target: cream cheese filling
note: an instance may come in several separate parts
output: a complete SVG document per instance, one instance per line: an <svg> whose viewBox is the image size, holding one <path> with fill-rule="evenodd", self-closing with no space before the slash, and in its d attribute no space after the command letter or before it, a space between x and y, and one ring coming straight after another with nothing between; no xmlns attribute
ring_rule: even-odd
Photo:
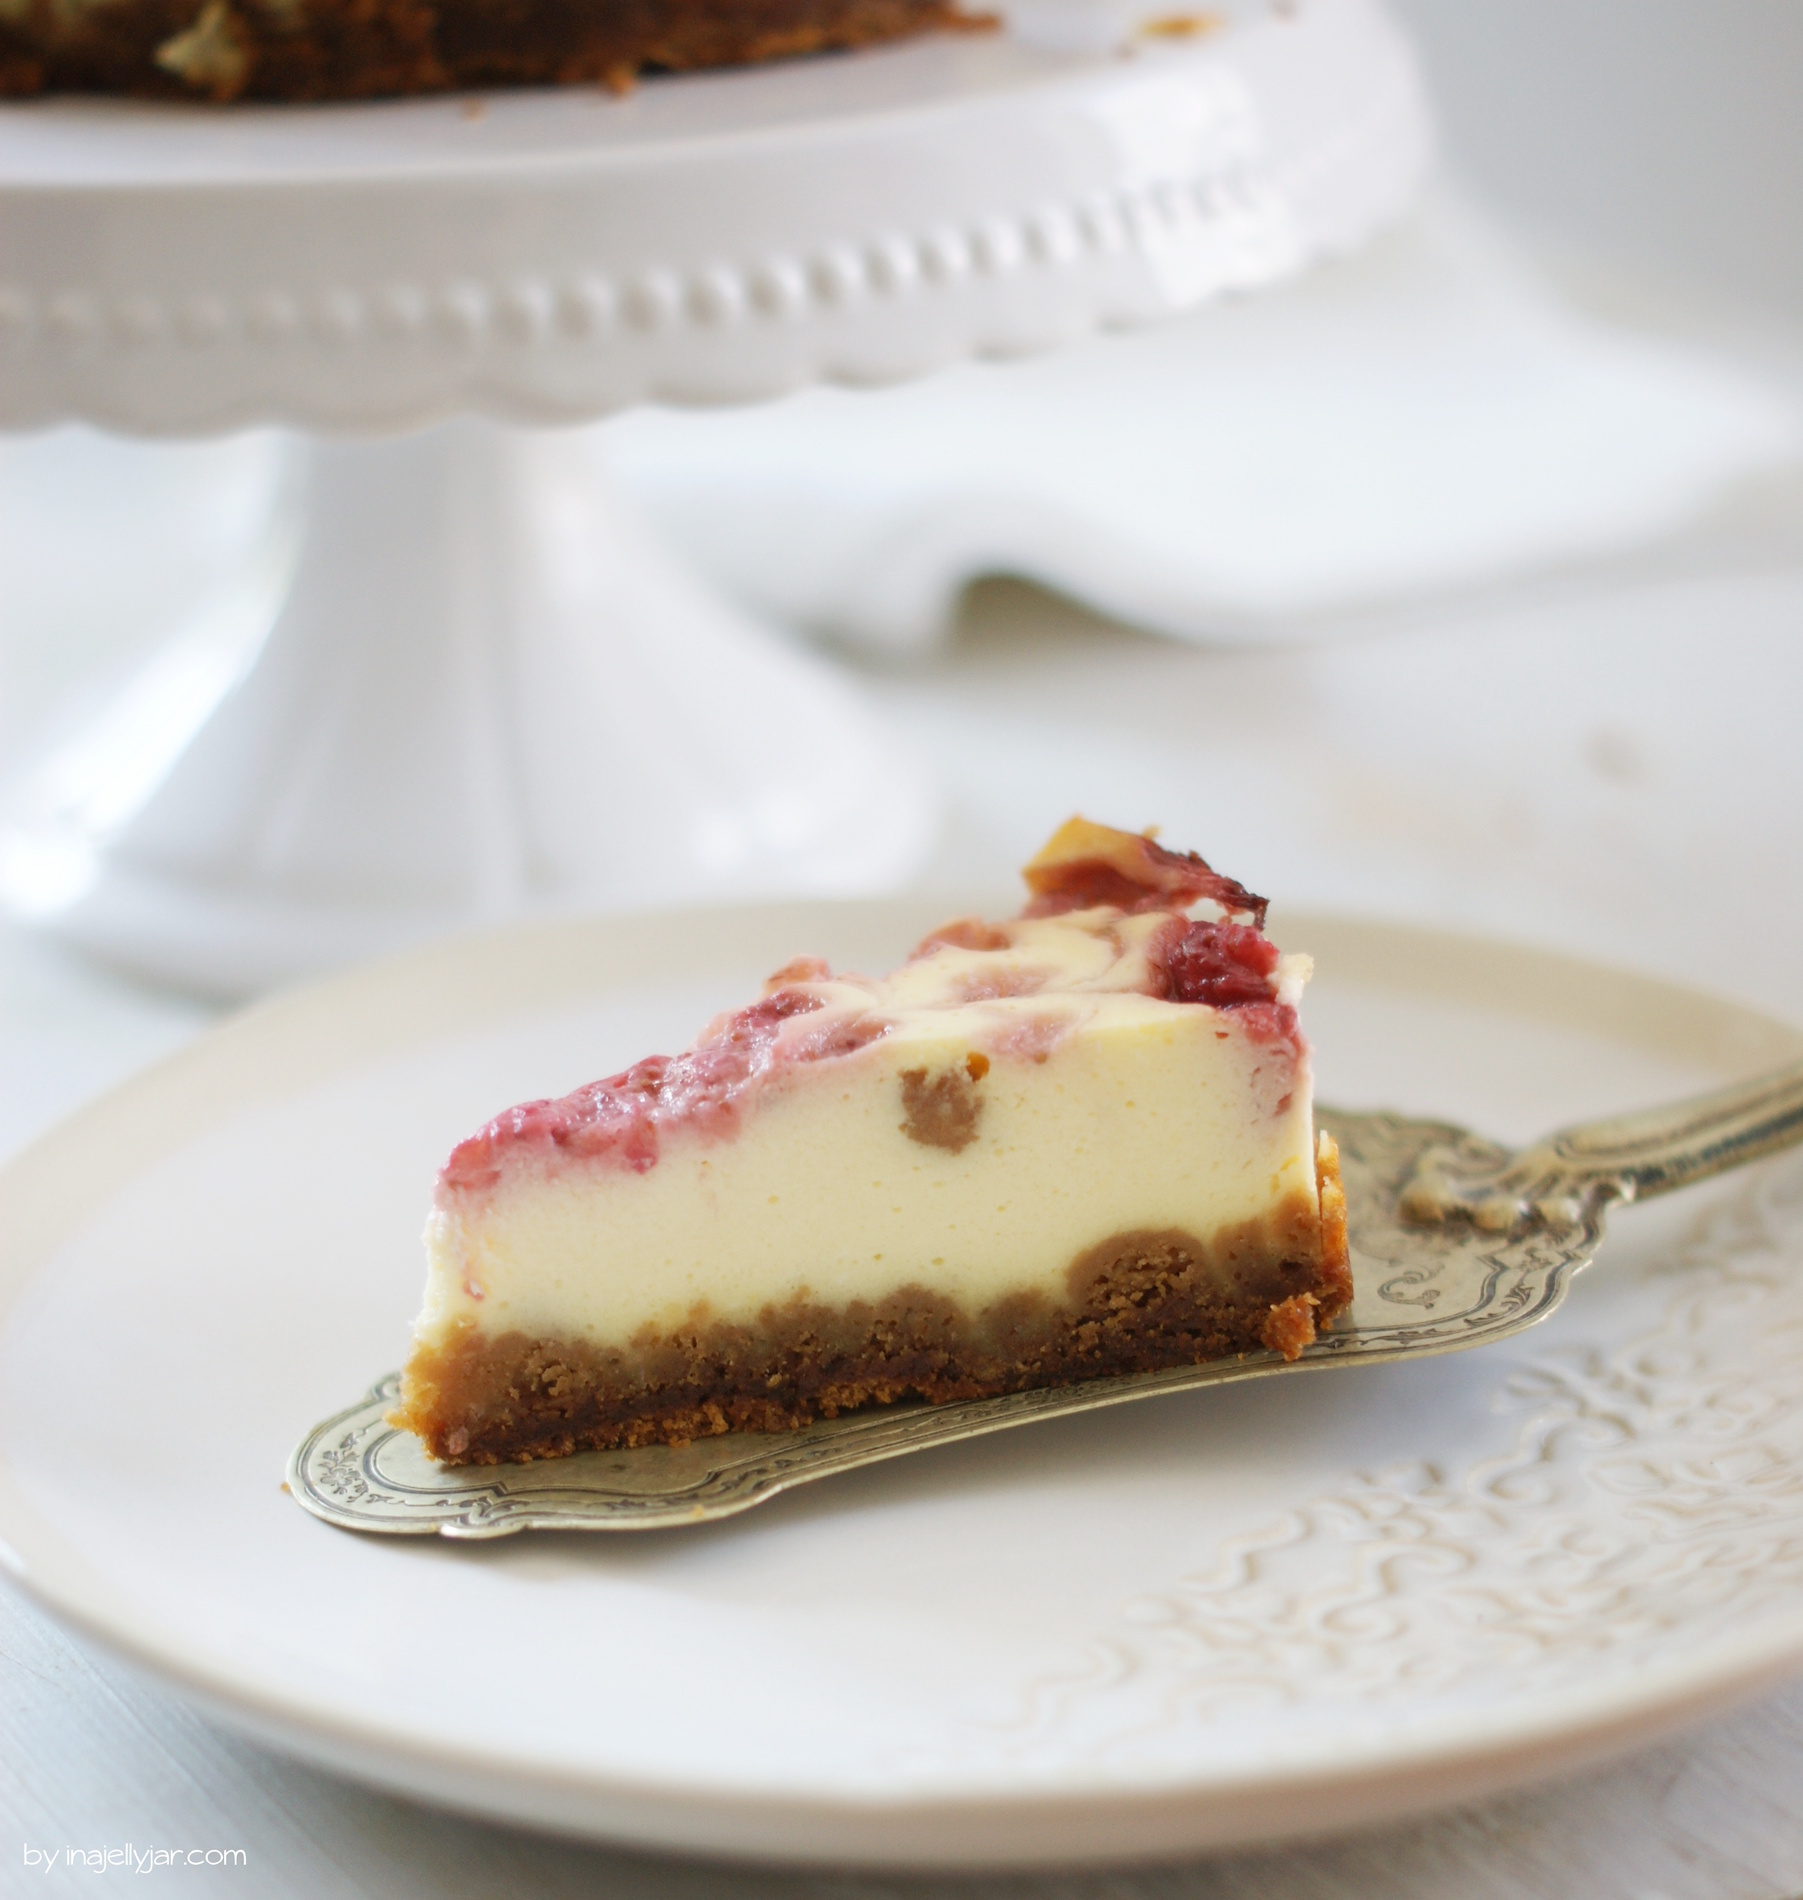
<svg viewBox="0 0 1803 1900"><path fill-rule="evenodd" d="M483 1197L442 1196L428 1224L429 1287L415 1337L429 1347L466 1328L625 1346L646 1329L669 1331L698 1313L739 1323L800 1297L840 1307L920 1284L950 1294L971 1313L1021 1290L1063 1300L1071 1261L1123 1231L1175 1228L1206 1237L1316 1194L1309 1063L1287 1040L1255 1040L1234 1013L1100 987L1078 993L988 1000L903 1016L886 1036L854 1053L773 1072L728 1138L674 1130L646 1173L606 1163L521 1167ZM930 1145L909 1132L907 1076L949 1081L975 1108L963 1146ZM944 950L926 961L940 996L962 953ZM1292 1002L1307 971L1306 959L1286 959L1280 988ZM1047 1048L1043 1036L1009 1034L1056 1019L1061 1033ZM930 972L916 963L891 982L924 986ZM1028 940L1017 945L1023 962L1045 948Z"/></svg>

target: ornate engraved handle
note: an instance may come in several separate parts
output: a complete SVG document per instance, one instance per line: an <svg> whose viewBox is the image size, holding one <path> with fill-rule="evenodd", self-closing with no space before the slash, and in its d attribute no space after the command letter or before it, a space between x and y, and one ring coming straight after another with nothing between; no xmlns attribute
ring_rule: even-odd
<svg viewBox="0 0 1803 1900"><path fill-rule="evenodd" d="M1562 1230L1597 1217L1606 1202L1642 1200L1746 1163L1803 1140L1803 1062L1747 1082L1666 1106L1567 1128L1486 1167L1448 1146L1426 1150L1398 1203L1405 1219L1432 1224L1462 1218L1487 1231L1507 1233L1531 1222Z"/></svg>

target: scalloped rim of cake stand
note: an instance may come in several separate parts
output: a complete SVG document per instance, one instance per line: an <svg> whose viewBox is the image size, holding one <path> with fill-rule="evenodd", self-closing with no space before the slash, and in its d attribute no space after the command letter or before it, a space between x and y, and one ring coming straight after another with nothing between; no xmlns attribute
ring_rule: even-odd
<svg viewBox="0 0 1803 1900"><path fill-rule="evenodd" d="M1291 274L1314 258L1350 248L1406 205L1427 169L1431 126L1411 49L1377 0L1304 0L1188 41L1137 43L1130 56L1053 53L1007 35L938 38L837 59L649 82L625 100L573 89L323 107L163 108L116 101L47 100L0 109L0 427L79 419L130 432L189 434L272 420L328 431L394 430L472 411L519 423L581 420L639 402L749 400L818 381L887 382L973 355L1011 355L1162 315Z"/></svg>

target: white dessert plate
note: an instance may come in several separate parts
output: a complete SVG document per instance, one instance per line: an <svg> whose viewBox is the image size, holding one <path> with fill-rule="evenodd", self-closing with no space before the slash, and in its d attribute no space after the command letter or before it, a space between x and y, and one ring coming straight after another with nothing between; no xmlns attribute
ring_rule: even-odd
<svg viewBox="0 0 1803 1900"><path fill-rule="evenodd" d="M481 1544L352 1536L308 1519L280 1491L285 1454L304 1428L397 1359L423 1278L417 1238L433 1168L453 1141L506 1100L564 1089L689 1034L797 948L882 966L944 905L779 906L515 931L360 971L253 1011L63 1125L0 1176L0 1551L13 1574L61 1617L178 1686L214 1715L308 1759L452 1805L597 1836L715 1853L912 1865L1043 1863L1161 1855L1382 1818L1566 1769L1643 1741L1803 1664L1803 1176L1795 1156L1614 1216L1601 1257L1545 1326L1487 1350L1324 1377L1217 1387L1054 1421L847 1474L718 1525L620 1540L557 1534ZM1319 959L1307 1016L1329 1100L1448 1116L1504 1140L1750 1075L1803 1053L1803 1035L1728 1004L1533 951L1344 920L1278 917L1277 937Z"/></svg>

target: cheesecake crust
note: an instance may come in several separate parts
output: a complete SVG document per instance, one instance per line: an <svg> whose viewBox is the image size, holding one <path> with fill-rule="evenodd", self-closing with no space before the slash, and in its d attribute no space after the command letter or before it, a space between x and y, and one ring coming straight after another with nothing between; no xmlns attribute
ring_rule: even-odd
<svg viewBox="0 0 1803 1900"><path fill-rule="evenodd" d="M109 0L21 0L0 16L0 97L69 91L208 101L356 99L494 86L596 84L625 91L642 72L682 72L858 47L933 31L993 25L945 0Z"/></svg>
<svg viewBox="0 0 1803 1900"><path fill-rule="evenodd" d="M450 1464L490 1464L657 1443L677 1445L735 1430L787 1431L861 1406L919 1398L938 1403L1202 1362L1267 1347L1293 1360L1350 1302L1352 1290L1337 1149L1325 1135L1318 1151L1317 1197L1300 1195L1263 1218L1201 1238L1179 1230L1123 1232L1076 1257L1067 1270L1064 1301L1025 1291L972 1314L943 1292L906 1285L879 1302L830 1307L803 1297L763 1311L754 1325L727 1323L699 1311L673 1332L643 1332L626 1348L464 1329L443 1346L416 1349L392 1423L417 1433L434 1459Z"/></svg>

